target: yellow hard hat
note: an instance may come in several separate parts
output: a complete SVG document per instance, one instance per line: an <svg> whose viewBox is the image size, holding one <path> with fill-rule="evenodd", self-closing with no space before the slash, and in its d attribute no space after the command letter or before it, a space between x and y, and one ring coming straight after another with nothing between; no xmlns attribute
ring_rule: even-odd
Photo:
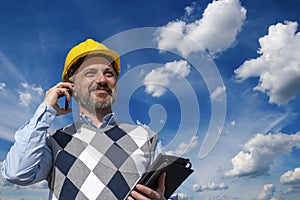
<svg viewBox="0 0 300 200"><path fill-rule="evenodd" d="M75 64L78 60L79 59L86 56L94 54L102 54L111 58L114 62L114 67L117 73L117 77L120 73L120 57L118 53L110 49L104 45L98 42L91 39L87 39L86 41L82 42L76 46L71 49L67 55L64 66L64 69L62 75L62 81L64 82L68 81L71 75L73 75L70 70L74 70L73 73L77 69L72 69L73 64Z"/></svg>

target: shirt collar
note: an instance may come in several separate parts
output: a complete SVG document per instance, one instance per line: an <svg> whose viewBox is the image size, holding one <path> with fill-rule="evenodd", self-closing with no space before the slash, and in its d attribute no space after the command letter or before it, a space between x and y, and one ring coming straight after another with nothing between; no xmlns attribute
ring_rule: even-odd
<svg viewBox="0 0 300 200"><path fill-rule="evenodd" d="M85 124L89 125L98 129L102 129L108 126L109 125L114 125L116 123L115 120L114 113L110 113L104 116L102 124L101 123L100 127L96 127L96 125L95 125L90 117L82 113L80 113L79 116L79 121Z"/></svg>

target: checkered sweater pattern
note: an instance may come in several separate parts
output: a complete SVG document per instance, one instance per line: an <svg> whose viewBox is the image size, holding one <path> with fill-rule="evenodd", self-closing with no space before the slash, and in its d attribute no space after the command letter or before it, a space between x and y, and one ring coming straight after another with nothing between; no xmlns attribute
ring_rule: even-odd
<svg viewBox="0 0 300 200"><path fill-rule="evenodd" d="M124 124L119 124L109 125L103 129L99 129L80 123L73 123L73 124L60 130L49 136L47 142L53 153L53 167L49 177L50 194L49 199L56 200L91 200L95 199L108 200L122 200L127 194L152 161L153 154L157 141L157 135L153 132L140 126Z"/></svg>

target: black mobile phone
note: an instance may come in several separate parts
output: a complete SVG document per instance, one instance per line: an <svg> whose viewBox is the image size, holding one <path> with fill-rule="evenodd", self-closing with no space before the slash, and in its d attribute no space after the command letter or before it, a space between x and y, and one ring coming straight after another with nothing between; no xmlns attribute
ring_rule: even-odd
<svg viewBox="0 0 300 200"><path fill-rule="evenodd" d="M65 96L65 109L66 111L69 107L69 102ZM72 95L72 91L69 89L67 90L70 95L71 97ZM70 99L71 101L71 98Z"/></svg>

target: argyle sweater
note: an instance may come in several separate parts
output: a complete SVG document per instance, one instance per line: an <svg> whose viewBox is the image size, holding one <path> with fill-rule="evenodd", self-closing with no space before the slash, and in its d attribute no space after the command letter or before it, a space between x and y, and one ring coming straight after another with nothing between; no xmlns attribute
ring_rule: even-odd
<svg viewBox="0 0 300 200"><path fill-rule="evenodd" d="M49 182L50 192L49 199L56 200L56 199L63 200L91 200L95 199L108 200L123 200L126 195L135 184L138 179L146 169L151 161L157 140L157 135L144 127L125 124L113 124L101 129L78 122L56 132L48 137L47 144L52 149L53 155L53 166L52 171L49 176Z"/></svg>

